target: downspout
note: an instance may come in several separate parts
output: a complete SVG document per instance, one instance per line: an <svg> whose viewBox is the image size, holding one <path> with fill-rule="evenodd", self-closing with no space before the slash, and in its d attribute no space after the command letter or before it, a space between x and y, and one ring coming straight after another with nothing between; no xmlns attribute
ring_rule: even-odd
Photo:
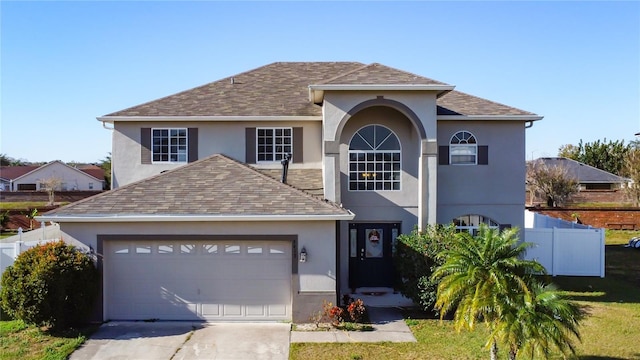
<svg viewBox="0 0 640 360"><path fill-rule="evenodd" d="M528 121L526 122L525 123L525 129L531 128L533 126L534 122L532 121Z"/></svg>

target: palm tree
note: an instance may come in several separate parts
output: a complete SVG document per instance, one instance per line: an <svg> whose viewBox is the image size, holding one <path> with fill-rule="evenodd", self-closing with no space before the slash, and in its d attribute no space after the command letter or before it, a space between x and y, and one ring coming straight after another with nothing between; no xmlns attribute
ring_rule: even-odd
<svg viewBox="0 0 640 360"><path fill-rule="evenodd" d="M565 298L561 292L552 284L545 285L535 280L529 284L529 293L513 294L511 300L493 330L492 337L500 340L509 347L509 358L513 360L521 353L533 359L535 355L548 359L555 347L565 355L569 353L576 355L572 340L572 336L580 340L579 328L579 321L584 318L585 314L582 308Z"/></svg>
<svg viewBox="0 0 640 360"><path fill-rule="evenodd" d="M483 321L491 330L491 336L487 343L491 352L491 359L497 359L497 335L494 331L502 315L510 305L511 294L529 294L528 284L534 273L546 273L544 267L537 262L523 259L524 252L531 244L518 241L516 228L500 231L481 224L477 237L466 233L459 233L449 249L438 255L444 258L444 263L433 272L432 279L439 282L437 292L435 308L440 311L441 319L449 312L455 309L453 322L457 332L464 328L472 330L476 322Z"/></svg>

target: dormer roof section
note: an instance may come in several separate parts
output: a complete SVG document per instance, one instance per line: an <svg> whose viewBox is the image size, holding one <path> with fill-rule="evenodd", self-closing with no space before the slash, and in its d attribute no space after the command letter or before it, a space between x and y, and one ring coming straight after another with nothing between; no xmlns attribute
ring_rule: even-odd
<svg viewBox="0 0 640 360"><path fill-rule="evenodd" d="M453 90L455 86L383 65L378 63L373 63L353 70L322 82L309 85L309 100L317 104L322 103L325 91L436 91L439 96L449 91Z"/></svg>

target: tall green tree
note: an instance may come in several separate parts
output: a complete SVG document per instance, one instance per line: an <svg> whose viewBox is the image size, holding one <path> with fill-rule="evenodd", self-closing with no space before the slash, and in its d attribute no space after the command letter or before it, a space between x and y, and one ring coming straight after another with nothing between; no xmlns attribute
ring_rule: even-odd
<svg viewBox="0 0 640 360"><path fill-rule="evenodd" d="M566 157L586 164L597 168L617 175L621 175L625 155L630 149L630 144L625 145L623 140L612 141L605 138L602 142L599 140L592 142L583 143L582 138L577 146L571 145L570 144L561 146L559 150L558 156Z"/></svg>
<svg viewBox="0 0 640 360"><path fill-rule="evenodd" d="M523 259L523 255L531 244L519 242L516 228L500 231L481 224L477 237L466 233L459 233L448 249L438 255L445 259L443 264L434 271L432 278L439 282L435 306L440 311L441 319L448 313L454 311L453 323L457 331L464 329L472 330L477 322L484 322L492 332L487 342L491 355L491 359L496 359L498 350L498 337L496 331L503 315L511 305L511 294L528 294L531 274L546 273L545 268L537 262Z"/></svg>

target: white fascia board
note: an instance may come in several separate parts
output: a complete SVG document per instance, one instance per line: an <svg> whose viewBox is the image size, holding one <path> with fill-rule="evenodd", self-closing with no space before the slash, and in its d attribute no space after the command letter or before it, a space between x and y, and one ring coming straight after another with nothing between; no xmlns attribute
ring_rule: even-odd
<svg viewBox="0 0 640 360"><path fill-rule="evenodd" d="M351 220L356 216L349 210L347 214L337 215L102 215L98 214L94 215L42 215L35 218L38 221L49 221L65 223L113 223L136 222L219 222L221 221L232 222L276 221L288 221Z"/></svg>
<svg viewBox="0 0 640 360"><path fill-rule="evenodd" d="M309 85L309 100L317 104L322 102L325 91L437 91L439 96L444 93L451 91L456 87L454 85L420 84L322 84L320 85Z"/></svg>
<svg viewBox="0 0 640 360"><path fill-rule="evenodd" d="M504 120L530 121L537 121L543 119L543 116L535 115L437 115L437 120L495 120L499 121Z"/></svg>
<svg viewBox="0 0 640 360"><path fill-rule="evenodd" d="M211 121L321 121L323 116L103 116L96 119L104 123L125 122L188 122Z"/></svg>

